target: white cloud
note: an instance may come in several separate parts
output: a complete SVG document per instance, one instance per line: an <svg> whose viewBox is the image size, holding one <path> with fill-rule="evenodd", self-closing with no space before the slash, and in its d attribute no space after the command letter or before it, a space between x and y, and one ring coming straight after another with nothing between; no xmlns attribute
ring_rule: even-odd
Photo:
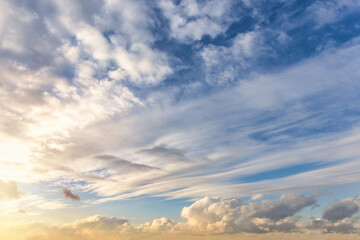
<svg viewBox="0 0 360 240"><path fill-rule="evenodd" d="M178 4L176 4L171 0L162 0L158 3L165 16L170 22L170 35L181 42L187 42L195 40L200 40L204 35L208 35L214 38L218 35L225 32L232 21L235 21L228 14L232 4L231 1L213 1L215 0L200 2L193 0L186 0L182 1Z"/></svg>
<svg viewBox="0 0 360 240"><path fill-rule="evenodd" d="M167 218L163 217L159 219L155 219L151 222L146 222L145 224L141 224L137 229L142 232L147 233L152 233L154 234L163 232L167 232L171 231L172 227L174 226L174 222Z"/></svg>
<svg viewBox="0 0 360 240"><path fill-rule="evenodd" d="M261 199L265 196L262 194L256 194L252 196L251 199L251 200L255 200L253 201Z"/></svg>
<svg viewBox="0 0 360 240"><path fill-rule="evenodd" d="M292 195L284 195L276 200L266 200L256 203L251 203L242 201L236 198L214 198L206 197L183 209L181 216L188 220L184 223L180 223L176 226L184 231L189 231L195 233L237 233L242 232L263 233L276 231L285 232L290 232L297 229L297 223L301 217L293 215L308 206L314 205L316 201L314 196Z"/></svg>
<svg viewBox="0 0 360 240"><path fill-rule="evenodd" d="M4 59L10 59L21 65L29 67L35 70L47 67L57 74L82 75L84 62L91 68L91 75L100 74L106 77L109 71L125 71L121 76L117 75L115 79L121 81L129 81L136 84L156 84L162 81L167 76L172 73L166 54L152 47L155 40L150 30L153 26L152 11L145 2L123 1L119 2L113 1L104 1L78 2L68 1L42 2L37 5L30 3L4 1L1 6L8 11L3 12L1 18L6 25L1 26L0 32L1 36L0 51ZM53 10L56 14L43 10L47 8ZM113 73L110 77L115 77Z"/></svg>
<svg viewBox="0 0 360 240"><path fill-rule="evenodd" d="M317 1L307 8L308 13L311 18L315 20L317 27L321 27L326 24L332 23L341 20L345 16L349 14L353 13L359 10L360 5L358 1L354 0L336 0L338 1L325 2Z"/></svg>
<svg viewBox="0 0 360 240"><path fill-rule="evenodd" d="M222 84L233 81L238 80L240 73L252 66L260 54L264 54L265 49L263 45L263 38L260 32L256 31L252 31L245 33L240 33L232 40L232 44L228 47L211 45L203 49L200 54L205 63L206 71L206 81L211 84Z"/></svg>
<svg viewBox="0 0 360 240"><path fill-rule="evenodd" d="M182 211L181 216L187 219L186 225L189 225L191 229L196 229L192 231L198 231L206 233L210 232L213 233L221 233L228 232L226 233L236 232L237 227L235 221L240 217L241 213L240 209L243 203L241 200L234 198L229 198L225 199L205 197L188 207L184 207Z"/></svg>

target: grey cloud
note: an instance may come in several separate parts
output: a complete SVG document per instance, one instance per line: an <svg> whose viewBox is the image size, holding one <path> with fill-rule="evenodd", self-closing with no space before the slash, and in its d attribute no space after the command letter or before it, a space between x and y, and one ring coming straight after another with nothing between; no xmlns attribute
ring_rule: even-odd
<svg viewBox="0 0 360 240"><path fill-rule="evenodd" d="M331 204L324 210L323 217L318 219L314 220L305 227L311 229L316 229L321 230L325 233L351 233L358 232L358 226L357 228L356 223L360 217L353 217L353 215L359 212L360 196L355 196L357 197L345 199L335 202Z"/></svg>
<svg viewBox="0 0 360 240"><path fill-rule="evenodd" d="M16 199L20 197L21 196L21 192L18 189L17 183L14 181L5 182L0 180L0 200Z"/></svg>
<svg viewBox="0 0 360 240"><path fill-rule="evenodd" d="M354 199L346 199L339 201L332 204L328 206L325 210L323 214L323 219L325 219L333 222L341 220L352 216L359 211L359 203L353 200L356 200Z"/></svg>
<svg viewBox="0 0 360 240"><path fill-rule="evenodd" d="M152 148L148 149L144 149L140 150L140 153L143 153L154 156L159 157L166 161L176 161L174 162L183 161L189 161L189 159L187 158L182 150L174 148L169 148L163 145L159 145L161 146L156 146Z"/></svg>
<svg viewBox="0 0 360 240"><path fill-rule="evenodd" d="M353 218L349 218L340 220L336 222L329 221L325 219L317 219L312 221L312 222L305 226L307 229L318 230L322 230L323 233L344 233L342 234L358 232L358 228L354 225L358 220L358 218L354 217Z"/></svg>
<svg viewBox="0 0 360 240"><path fill-rule="evenodd" d="M279 199L275 200L266 200L256 203L251 203L242 207L242 210L247 218L266 218L277 221L293 215L302 209L309 206L316 204L316 199L314 195L305 196L303 195L289 194L291 195L282 195Z"/></svg>
<svg viewBox="0 0 360 240"><path fill-rule="evenodd" d="M115 156L109 155L99 155L94 157L97 159L99 159L104 161L104 162L107 166L115 168L117 170L124 172L128 172L141 171L143 172L153 170L159 170L159 168L152 167L144 164L141 164L133 163L129 161L119 158Z"/></svg>
<svg viewBox="0 0 360 240"><path fill-rule="evenodd" d="M298 230L297 223L300 220L301 216L293 216L295 217L287 218L278 221L274 221L270 219L264 218L256 218L251 220L247 219L244 219L238 223L238 232L259 233L257 234L272 232L292 232Z"/></svg>
<svg viewBox="0 0 360 240"><path fill-rule="evenodd" d="M217 233L235 233L244 232L255 233L280 232L290 232L298 230L297 223L301 217L293 215L305 207L315 204L316 200L314 195L305 196L301 195L292 194L282 196L276 200L266 200L256 203L251 203L240 200L236 198L212 198L206 197L183 209L181 216L188 220L186 224L206 233L209 229Z"/></svg>
<svg viewBox="0 0 360 240"><path fill-rule="evenodd" d="M67 189L62 189L62 192L65 198L68 198L75 201L79 201L80 199L79 195L72 193L71 190Z"/></svg>

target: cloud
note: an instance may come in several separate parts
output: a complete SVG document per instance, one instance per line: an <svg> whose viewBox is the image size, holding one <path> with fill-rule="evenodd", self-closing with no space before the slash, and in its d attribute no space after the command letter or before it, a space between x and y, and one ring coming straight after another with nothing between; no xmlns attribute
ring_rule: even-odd
<svg viewBox="0 0 360 240"><path fill-rule="evenodd" d="M186 236L191 237L202 235L209 237L222 235L225 239L229 234L233 236L240 233L244 236L252 233L255 238L259 234L271 233L275 235L281 233L288 233L295 237L307 230L311 230L314 235L318 229L326 234L331 233L336 233L349 234L349 237L358 232L357 217L351 217L334 222L320 218L308 223L300 222L303 216L299 215L293 216L295 211L289 211L280 218L274 213L275 217L264 217L262 213L264 208L269 207L275 212L276 207L271 206L281 203L285 209L291 208L296 209L297 213L301 213L302 209L309 205L313 195L308 196L291 194L281 196L277 199L273 200L266 200L256 203L244 201L237 198L227 198L205 197L195 202L189 206L183 208L181 215L186 221L177 222L165 217L159 218L134 227L127 219L115 217L96 215L80 219L70 223L58 224L51 224L44 222L38 222L34 221L26 223L22 222L20 229L29 238L47 239L50 235L54 239L63 239L64 234L71 237L71 239L93 239L97 238L116 239L120 236L126 239L137 239L142 238L151 239L154 237L167 237L178 238ZM255 211L260 213L258 217L251 213ZM261 238L268 237L271 235L261 235Z"/></svg>
<svg viewBox="0 0 360 240"><path fill-rule="evenodd" d="M324 211L323 216L314 220L305 227L312 229L319 229L326 233L344 233L342 234L349 233L358 233L360 229L358 224L359 217L353 216L359 212L359 196L355 196L357 197L344 199L335 202L327 206Z"/></svg>
<svg viewBox="0 0 360 240"><path fill-rule="evenodd" d="M188 207L184 207L180 215L187 220L186 225L190 226L194 231L222 233L226 232L230 233L232 232L236 232L237 225L235 223L241 214L240 210L243 203L242 201L236 198L225 198L227 199L205 197L194 203Z"/></svg>
<svg viewBox="0 0 360 240"><path fill-rule="evenodd" d="M305 196L303 195L289 194L287 195L283 195L277 200L264 200L260 202L255 203L251 203L242 207L242 211L247 218L265 218L276 221L288 217L292 216L303 208L314 205L316 203L316 199L314 195Z"/></svg>
<svg viewBox="0 0 360 240"><path fill-rule="evenodd" d="M344 199L340 201L334 203L328 206L325 210L323 214L323 219L325 219L334 222L353 216L355 213L359 212L359 203L360 205L358 198L353 198L355 199Z"/></svg>
<svg viewBox="0 0 360 240"><path fill-rule="evenodd" d="M148 155L157 157L161 159L162 161L167 162L174 162L183 161L185 162L190 160L185 156L185 155L183 151L175 148L170 148L163 145L159 146L155 146L149 149L143 149L138 152L146 154Z"/></svg>
<svg viewBox="0 0 360 240"><path fill-rule="evenodd" d="M235 19L228 14L231 9L232 3L231 1L215 1L213 0L200 2L193 0L188 0L180 1L180 3L176 4L171 0L161 0L158 4L164 15L170 22L170 35L174 38L182 42L188 42L201 39L204 35L208 35L214 38L218 35L225 32L227 28Z"/></svg>
<svg viewBox="0 0 360 240"><path fill-rule="evenodd" d="M68 198L74 201L79 201L80 199L79 195L72 193L71 190L67 189L62 189L62 192L65 198Z"/></svg>
<svg viewBox="0 0 360 240"><path fill-rule="evenodd" d="M307 8L307 12L311 18L315 21L317 28L321 27L326 24L333 23L342 20L343 17L351 14L359 10L360 4L356 1L348 0L343 1L339 1L325 2L317 1L315 2Z"/></svg>
<svg viewBox="0 0 360 240"><path fill-rule="evenodd" d="M276 231L281 232L291 232L297 230L297 223L301 217L293 215L304 208L315 204L317 199L312 195L307 196L291 194L282 196L276 200L264 200L257 203L245 202L235 198L212 198L206 197L194 203L190 207L185 207L182 211L181 216L187 219L187 222L180 226L188 231L208 233L237 233L241 232L260 233L264 233Z"/></svg>
<svg viewBox="0 0 360 240"><path fill-rule="evenodd" d="M0 200L6 200L15 199L19 198L22 194L18 189L17 183L15 181L5 182L0 180Z"/></svg>
<svg viewBox="0 0 360 240"><path fill-rule="evenodd" d="M251 199L252 200L258 200L263 198L265 196L262 194L256 194L252 196Z"/></svg>
<svg viewBox="0 0 360 240"><path fill-rule="evenodd" d="M99 155L94 158L98 159L103 160L106 166L109 167L114 168L122 173L135 172L140 171L144 172L154 170L159 170L159 168L152 167L144 164L139 164L128 161L111 155Z"/></svg>
<svg viewBox="0 0 360 240"><path fill-rule="evenodd" d="M354 233L359 233L359 229L356 224L357 223L359 218L354 217L352 218L348 218L337 221L327 221L329 220L318 218L320 219L313 220L310 224L306 225L306 228L311 229L321 230L324 234L337 233L347 234Z"/></svg>
<svg viewBox="0 0 360 240"><path fill-rule="evenodd" d="M163 45L168 39L154 3L147 1L108 1L85 2L63 1L41 1L37 4L20 1L2 1L0 51L0 116L0 154L3 158L0 173L5 182L13 180L23 183L70 181L91 192L91 201L102 202L144 195L171 198L200 198L207 195L230 197L248 196L258 193L278 193L353 183L358 182L359 166L358 156L359 132L356 124L359 66L359 43L356 39L336 49L329 49L304 61L259 73L254 66L268 50L266 46L268 36L259 25L234 34L222 42L214 39L227 30L235 19L226 17L234 9L231 1L161 1L159 6L170 23L171 46ZM233 81L232 86L203 90L202 76L190 85L182 75L168 78L173 72L171 60L178 46L182 54L185 47L193 52L186 57L197 60L201 57L207 72L207 80L209 84ZM286 205L277 215L253 205L258 226L262 220L267 229L284 216L293 217L298 208ZM49 208L62 208L64 204L56 203L43 206ZM198 40L209 34L211 45ZM184 47L184 43L189 44L196 40L196 45ZM189 97L187 90L196 94Z"/></svg>
<svg viewBox="0 0 360 240"><path fill-rule="evenodd" d="M94 215L89 217L77 220L71 223L61 224L50 224L46 222L34 222L24 225L21 228L25 235L27 239L48 239L50 238L55 240L59 239L64 239L64 237L71 239L102 239L104 238L114 240L119 238L119 235L123 237L128 237L131 232L132 227L129 225L128 220L120 218L103 216L98 215Z"/></svg>
<svg viewBox="0 0 360 240"><path fill-rule="evenodd" d="M206 68L206 81L210 84L222 84L235 81L242 77L240 74L252 67L256 60L260 55L264 54L266 49L263 46L263 37L261 32L257 31L251 31L244 33L240 33L232 40L232 44L229 47L210 45L204 48L200 53Z"/></svg>
<svg viewBox="0 0 360 240"><path fill-rule="evenodd" d="M151 222L146 222L145 224L141 224L137 229L145 233L153 233L153 234L157 233L166 232L170 232L175 224L174 222L167 218L163 217L159 219L155 219Z"/></svg>

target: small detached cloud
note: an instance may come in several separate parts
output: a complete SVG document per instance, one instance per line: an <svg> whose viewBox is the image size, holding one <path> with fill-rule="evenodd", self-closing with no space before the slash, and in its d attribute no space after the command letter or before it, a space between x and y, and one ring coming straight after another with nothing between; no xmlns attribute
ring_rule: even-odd
<svg viewBox="0 0 360 240"><path fill-rule="evenodd" d="M68 198L74 201L79 201L80 199L79 195L72 193L71 190L67 189L62 189L62 192L65 198Z"/></svg>
<svg viewBox="0 0 360 240"><path fill-rule="evenodd" d="M262 199L264 196L263 194L256 194L252 196L251 199L251 200L255 200L254 201Z"/></svg>

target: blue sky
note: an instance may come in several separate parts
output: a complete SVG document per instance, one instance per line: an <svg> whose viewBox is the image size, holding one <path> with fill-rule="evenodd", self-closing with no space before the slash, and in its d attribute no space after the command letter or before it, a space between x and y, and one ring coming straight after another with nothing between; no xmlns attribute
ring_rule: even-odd
<svg viewBox="0 0 360 240"><path fill-rule="evenodd" d="M207 229L219 233L293 232L298 229L336 233L359 233L357 217L360 207L359 187L360 97L360 2L353 0L318 1L185 0L133 1L98 0L82 1L16 1L1 1L0 28L0 166L0 206L7 210L5 216L15 223L24 217L28 221L70 222L96 214L110 216L119 225L125 224L123 218L146 231L148 226L171 226L171 231L202 233ZM207 213L200 206L211 206L224 214L212 222L203 221ZM101 221L105 218L94 217L83 221ZM278 215L282 206L285 215Z"/></svg>

